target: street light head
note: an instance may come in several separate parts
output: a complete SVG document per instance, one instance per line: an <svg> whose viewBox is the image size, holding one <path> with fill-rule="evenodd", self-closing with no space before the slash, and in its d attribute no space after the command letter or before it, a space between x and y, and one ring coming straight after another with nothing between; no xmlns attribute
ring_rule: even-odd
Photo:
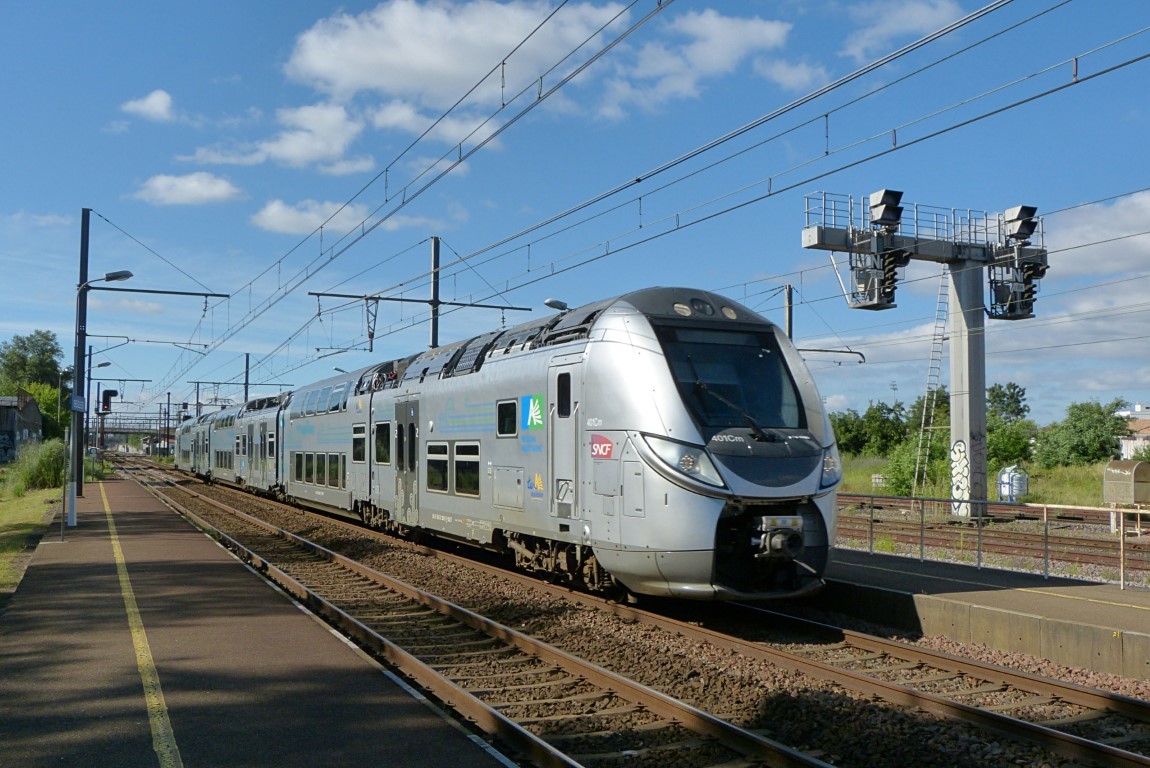
<svg viewBox="0 0 1150 768"><path fill-rule="evenodd" d="M121 270L110 272L105 274L104 280L110 282L127 280L133 277L133 272L126 270Z"/></svg>
<svg viewBox="0 0 1150 768"><path fill-rule="evenodd" d="M110 361L102 361L97 363L92 367L96 368L101 368L108 367L111 365Z"/></svg>

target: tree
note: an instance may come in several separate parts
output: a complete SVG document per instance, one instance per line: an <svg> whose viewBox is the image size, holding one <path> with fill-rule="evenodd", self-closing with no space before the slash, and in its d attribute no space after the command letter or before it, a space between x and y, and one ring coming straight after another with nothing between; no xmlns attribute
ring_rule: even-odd
<svg viewBox="0 0 1150 768"><path fill-rule="evenodd" d="M861 418L863 432L866 436L866 442L862 452L877 456L886 456L898 445L905 441L907 432L904 414L905 410L902 402L896 401L893 405L872 402Z"/></svg>
<svg viewBox="0 0 1150 768"><path fill-rule="evenodd" d="M1067 409L1066 418L1040 433L1035 454L1035 461L1044 468L1085 464L1108 460L1118 454L1120 437L1129 434L1128 423L1124 417L1116 416L1115 412L1127 407L1128 403L1121 399L1117 399L1104 406L1096 401L1085 403L1072 403Z"/></svg>
<svg viewBox="0 0 1150 768"><path fill-rule="evenodd" d="M1002 423L1007 424L1024 419L1029 412L1029 406L1025 403L1026 395L1025 389L1013 382L1009 382L1005 385L994 384L989 387L986 394L988 416L988 420L996 415Z"/></svg>
<svg viewBox="0 0 1150 768"><path fill-rule="evenodd" d="M933 417L930 425L937 431L943 431L950 423L950 396L946 387L942 385L936 387ZM908 437L914 437L917 446L917 435L922 426L923 414L926 407L926 395L917 398L908 410L905 421L908 434Z"/></svg>
<svg viewBox="0 0 1150 768"><path fill-rule="evenodd" d="M61 370L60 361L63 356L63 351L58 342L55 333L49 331L37 330L27 336L16 335L9 341L0 343L0 381L12 385L26 386L36 383L48 385L54 388L59 387Z"/></svg>
<svg viewBox="0 0 1150 768"><path fill-rule="evenodd" d="M860 454L864 451L867 441L867 436L863 426L861 416L853 408L843 412L834 412L829 415L839 449L842 453Z"/></svg>
<svg viewBox="0 0 1150 768"><path fill-rule="evenodd" d="M992 469L998 469L1028 461L1032 453L1032 440L1038 433L1037 425L1030 419L1003 420L1000 414L992 412L987 416L987 454L988 466Z"/></svg>

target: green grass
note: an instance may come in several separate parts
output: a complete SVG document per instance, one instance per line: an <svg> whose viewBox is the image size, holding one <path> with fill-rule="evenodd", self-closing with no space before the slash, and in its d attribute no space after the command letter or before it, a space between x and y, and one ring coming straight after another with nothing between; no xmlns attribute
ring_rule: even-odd
<svg viewBox="0 0 1150 768"><path fill-rule="evenodd" d="M18 583L28 556L46 530L50 514L54 507L59 507L61 492L57 489L49 489L27 492L18 497L13 496L4 485L4 491L0 498L0 605L3 601L3 593L13 589Z"/></svg>
<svg viewBox="0 0 1150 768"><path fill-rule="evenodd" d="M1021 468L1030 476L1029 493L1021 500L1028 503L1102 507L1102 481L1105 462L1091 465L1064 467L1047 470L1031 467ZM872 475L881 474L887 462L881 457L843 455L844 479L842 493L890 495L880 487L872 487ZM944 484L934 484L926 489L924 495L928 497L946 497L950 494ZM988 479L991 500L997 500L997 473L992 472Z"/></svg>

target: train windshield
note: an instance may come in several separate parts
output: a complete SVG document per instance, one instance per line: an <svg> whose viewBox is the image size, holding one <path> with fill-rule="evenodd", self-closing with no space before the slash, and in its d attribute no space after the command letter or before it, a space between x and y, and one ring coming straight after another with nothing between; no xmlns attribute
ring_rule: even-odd
<svg viewBox="0 0 1150 768"><path fill-rule="evenodd" d="M774 335L766 331L687 328L675 326L661 326L656 330L681 396L700 428L720 430L735 427L748 427L757 431L761 429L806 429L806 419L798 391Z"/></svg>

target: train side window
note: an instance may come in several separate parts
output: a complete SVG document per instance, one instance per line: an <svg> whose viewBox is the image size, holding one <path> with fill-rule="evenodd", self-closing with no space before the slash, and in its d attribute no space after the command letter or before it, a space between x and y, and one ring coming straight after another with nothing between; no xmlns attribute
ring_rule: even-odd
<svg viewBox="0 0 1150 768"><path fill-rule="evenodd" d="M297 482L302 482L303 478L303 454L299 452L295 452L292 454L293 458L294 469L293 476L293 480Z"/></svg>
<svg viewBox="0 0 1150 768"><path fill-rule="evenodd" d="M572 403L571 398L571 373L560 373L557 377L557 415L562 418L569 418L571 414Z"/></svg>
<svg viewBox="0 0 1150 768"><path fill-rule="evenodd" d="M314 483L314 461L315 455L312 453L305 453L305 465L304 482L310 484Z"/></svg>
<svg viewBox="0 0 1150 768"><path fill-rule="evenodd" d="M318 390L314 390L308 393L304 410L304 416L313 416L316 412L316 407L321 393Z"/></svg>
<svg viewBox="0 0 1150 768"><path fill-rule="evenodd" d="M352 447L352 461L359 463L366 461L366 424L355 424L352 428L353 432Z"/></svg>
<svg viewBox="0 0 1150 768"><path fill-rule="evenodd" d="M427 445L427 463L426 467L427 481L427 489L431 491L444 492L448 491L449 466L448 447L447 443L429 443Z"/></svg>
<svg viewBox="0 0 1150 768"><path fill-rule="evenodd" d="M267 455L269 459L275 458L276 454L276 432L269 432L267 435Z"/></svg>
<svg viewBox="0 0 1150 768"><path fill-rule="evenodd" d="M516 437L518 428L517 403L515 400L499 402L497 405L497 437Z"/></svg>
<svg viewBox="0 0 1150 768"><path fill-rule="evenodd" d="M374 425L375 435L375 455L374 460L376 464L391 464L391 426L390 422L379 422Z"/></svg>
<svg viewBox="0 0 1150 768"><path fill-rule="evenodd" d="M396 430L396 455L397 467L400 471L405 470L405 431L401 423Z"/></svg>
<svg viewBox="0 0 1150 768"><path fill-rule="evenodd" d="M235 441L235 453L238 455L242 455L241 444L241 436L236 434Z"/></svg>
<svg viewBox="0 0 1150 768"><path fill-rule="evenodd" d="M417 443L416 426L413 422L408 425L408 469L414 471L417 467Z"/></svg>
<svg viewBox="0 0 1150 768"><path fill-rule="evenodd" d="M342 487L341 483L340 462L340 454L331 453L328 458L328 470L327 485L334 488L338 488Z"/></svg>
<svg viewBox="0 0 1150 768"><path fill-rule="evenodd" d="M480 443L459 443L454 445L454 487L456 495L476 497L480 497Z"/></svg>
<svg viewBox="0 0 1150 768"><path fill-rule="evenodd" d="M315 470L316 474L315 476L317 485L327 485L327 467L326 454L322 453L318 453L315 460L316 464Z"/></svg>

